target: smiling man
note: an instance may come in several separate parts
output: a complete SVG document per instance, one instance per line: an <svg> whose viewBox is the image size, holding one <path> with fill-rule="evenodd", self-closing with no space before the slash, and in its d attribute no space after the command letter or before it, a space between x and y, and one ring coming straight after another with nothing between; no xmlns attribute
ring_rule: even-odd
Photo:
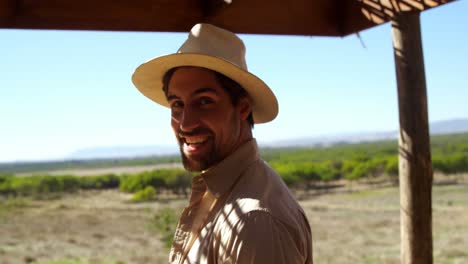
<svg viewBox="0 0 468 264"><path fill-rule="evenodd" d="M213 71L204 68L194 67L181 67L173 69L166 74L165 93L172 112L172 127L178 138L185 168L192 171L202 171L221 161L241 145L252 138L250 125L245 122L251 111L250 101L246 94L239 98L237 102L233 102L230 95L225 90Z"/></svg>
<svg viewBox="0 0 468 264"><path fill-rule="evenodd" d="M278 113L277 100L270 88L260 79L248 71L245 59L245 47L241 39L231 32L208 24L197 24L192 29L187 39L176 53L156 58L138 67L132 78L133 83L146 96L155 102L171 109L171 125L178 141L184 166L188 170L200 173L192 179L192 190L189 204L183 211L178 224L168 263L312 263L312 247L310 226L304 212L277 173L260 158L255 140L252 135L252 125L272 121Z"/></svg>

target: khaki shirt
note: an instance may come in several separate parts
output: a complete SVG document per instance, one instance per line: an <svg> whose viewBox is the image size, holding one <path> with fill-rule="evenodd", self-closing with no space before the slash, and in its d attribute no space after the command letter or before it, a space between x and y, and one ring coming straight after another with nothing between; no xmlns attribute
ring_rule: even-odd
<svg viewBox="0 0 468 264"><path fill-rule="evenodd" d="M301 263L312 264L312 246L310 226L304 212L277 173L264 162L259 156L256 141L252 139L240 147L231 155L215 166L195 177L192 182L192 192L189 205L183 211L176 230L169 258L169 263L202 263L206 264L237 263L286 263L297 264Z"/></svg>

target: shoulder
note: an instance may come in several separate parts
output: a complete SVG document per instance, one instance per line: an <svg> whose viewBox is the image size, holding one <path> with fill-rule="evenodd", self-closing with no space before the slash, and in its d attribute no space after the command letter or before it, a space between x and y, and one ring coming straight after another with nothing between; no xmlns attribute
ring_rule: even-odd
<svg viewBox="0 0 468 264"><path fill-rule="evenodd" d="M270 167L267 163L260 159L254 163L244 172L239 181L234 187L232 192L228 200L228 203L241 207L243 213L254 211L261 211L268 212L274 217L279 219L284 222L294 224L294 218L302 218L304 211L298 203L296 199L287 186L275 170Z"/></svg>
<svg viewBox="0 0 468 264"><path fill-rule="evenodd" d="M252 242L255 237L260 237L265 240L265 235L273 239L273 236L278 236L291 237L299 234L299 233L296 227L293 227L276 217L266 210L254 210L242 215L237 222L235 226L235 232L241 237L248 238L252 238Z"/></svg>
<svg viewBox="0 0 468 264"><path fill-rule="evenodd" d="M309 252L311 247L307 232L301 234L266 211L262 210L255 210L241 215L236 223L231 228L225 229L222 235L222 244L226 245L222 259L233 259L232 263L306 263L306 259L309 258Z"/></svg>

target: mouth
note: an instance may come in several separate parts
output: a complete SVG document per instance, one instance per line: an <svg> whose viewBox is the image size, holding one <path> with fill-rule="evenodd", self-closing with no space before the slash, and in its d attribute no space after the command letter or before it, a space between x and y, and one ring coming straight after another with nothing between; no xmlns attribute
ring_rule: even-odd
<svg viewBox="0 0 468 264"><path fill-rule="evenodd" d="M207 141L208 140L208 136L179 136L185 144L192 145L201 144Z"/></svg>
<svg viewBox="0 0 468 264"><path fill-rule="evenodd" d="M183 144L184 151L193 154L201 151L203 147L208 141L210 137L207 135L199 135L187 136L183 136L179 134L180 139Z"/></svg>

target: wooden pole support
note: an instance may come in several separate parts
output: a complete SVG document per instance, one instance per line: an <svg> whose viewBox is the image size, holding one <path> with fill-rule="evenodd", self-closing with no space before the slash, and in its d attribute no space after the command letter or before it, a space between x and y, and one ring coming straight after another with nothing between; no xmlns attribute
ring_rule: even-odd
<svg viewBox="0 0 468 264"><path fill-rule="evenodd" d="M398 90L400 133L399 138L399 164L400 198L401 240L401 264L428 264L433 263L432 249L432 181L433 175L432 171L428 122L426 85L421 37L419 13L399 13L392 21L392 31Z"/></svg>

